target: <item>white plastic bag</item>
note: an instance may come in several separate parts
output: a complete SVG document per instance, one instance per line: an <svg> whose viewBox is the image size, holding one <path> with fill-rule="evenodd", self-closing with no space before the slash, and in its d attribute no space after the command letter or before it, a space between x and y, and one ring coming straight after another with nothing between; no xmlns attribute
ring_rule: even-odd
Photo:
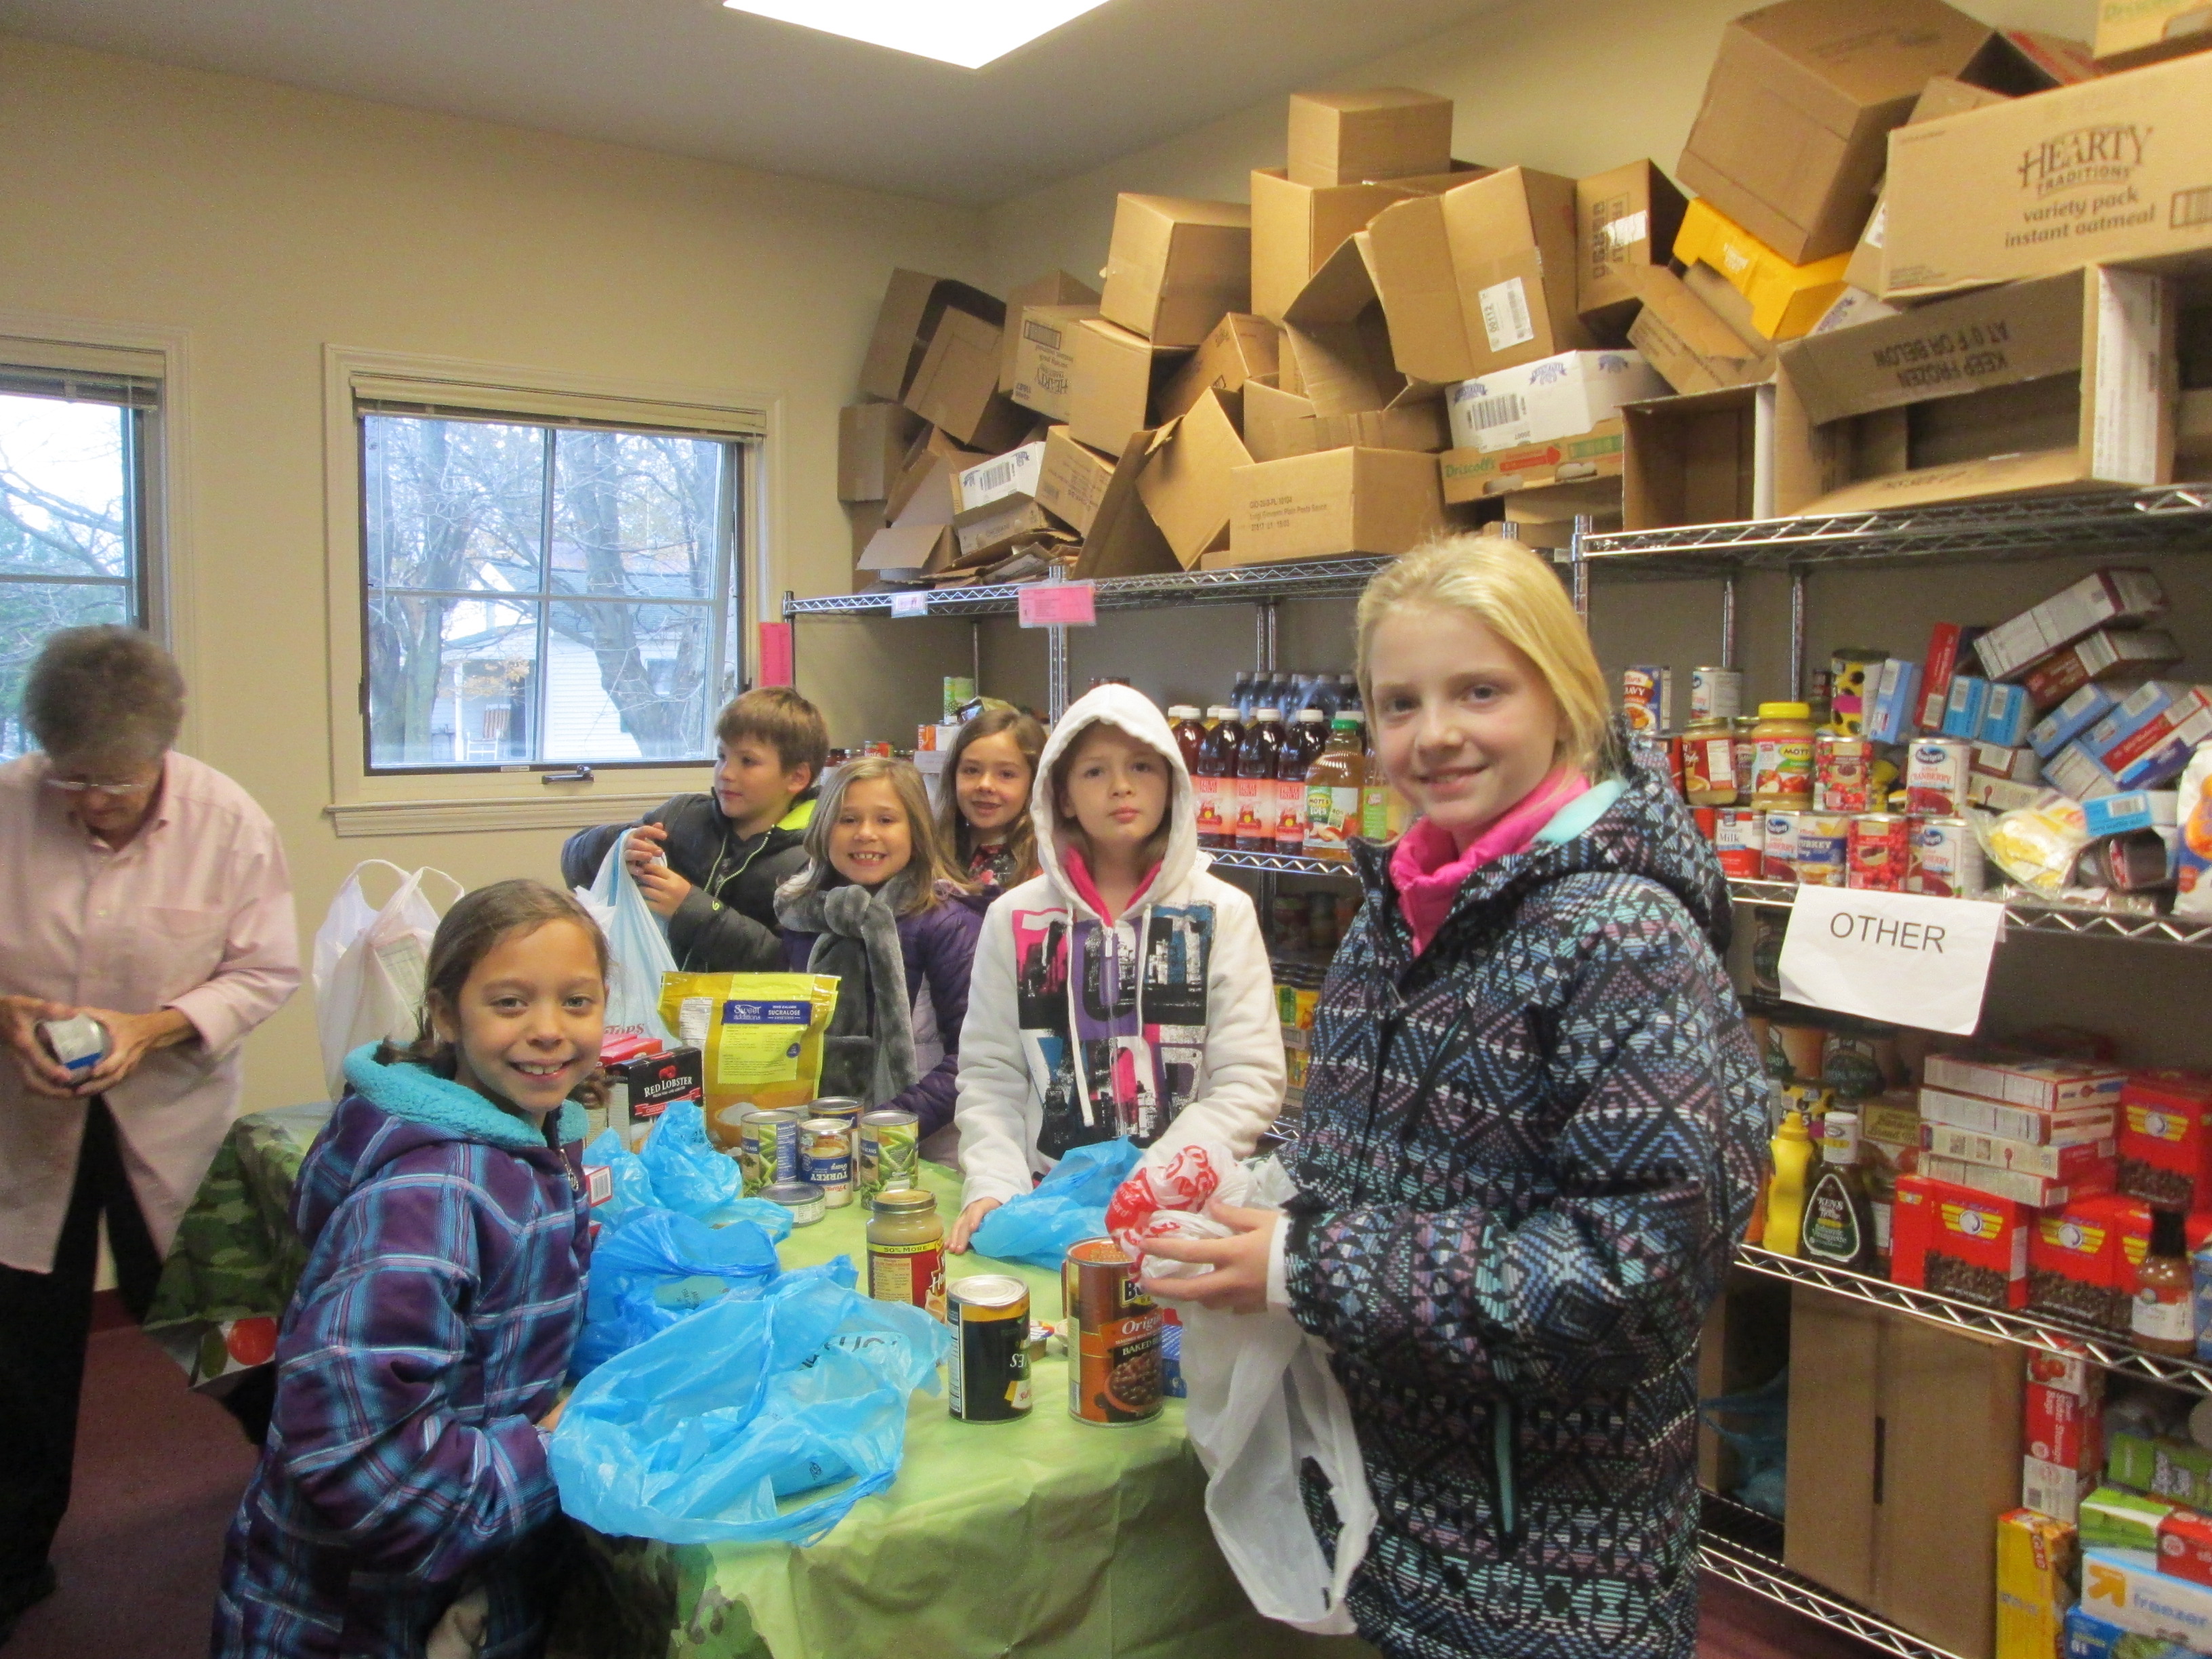
<svg viewBox="0 0 2212 1659"><path fill-rule="evenodd" d="M1255 1610L1266 1617L1318 1634L1353 1634L1355 1627L1343 1595L1367 1551L1376 1516L1347 1401L1328 1364L1327 1346L1279 1310L1239 1315L1185 1304L1178 1310L1184 1328L1182 1364L1187 1394L1186 1429L1209 1477L1205 1507L1217 1541ZM1300 1492L1298 1470L1305 1458L1313 1457L1330 1485L1331 1503L1341 1524L1333 1565L1310 1525ZM1243 1202L1254 1207L1279 1207L1291 1186L1273 1158L1257 1167ZM1195 1215L1186 1219L1219 1231L1218 1225Z"/></svg>
<svg viewBox="0 0 2212 1659"><path fill-rule="evenodd" d="M453 877L428 867L410 872L380 859L357 865L340 890L314 939L311 970L326 1083L334 1101L344 1092L343 1060L355 1048L381 1040L410 1042L417 1033L429 949L441 914L422 891L424 878L434 875L453 888L448 906L465 890ZM399 879L398 888L382 907L372 906L362 890L362 877L372 866L385 868Z"/></svg>
<svg viewBox="0 0 2212 1659"><path fill-rule="evenodd" d="M604 858L590 890L576 889L576 896L599 922L608 939L611 967L605 1030L609 1037L635 1032L675 1047L675 1039L662 1021L659 1009L663 975L678 970L661 919L652 911L623 858L629 835L617 838Z"/></svg>

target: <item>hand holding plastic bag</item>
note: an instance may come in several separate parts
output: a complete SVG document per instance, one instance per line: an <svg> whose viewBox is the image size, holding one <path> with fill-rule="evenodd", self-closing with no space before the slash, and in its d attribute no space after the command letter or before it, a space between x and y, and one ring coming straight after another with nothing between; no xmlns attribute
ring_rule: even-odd
<svg viewBox="0 0 2212 1659"><path fill-rule="evenodd" d="M1248 1203L1252 1176L1224 1143L1194 1141L1157 1160L1148 1158L1115 1191L1107 1215L1108 1231L1137 1260L1144 1261L1147 1239L1167 1237L1219 1238L1231 1231L1203 1213L1212 1202L1238 1206ZM1145 1269L1158 1278L1210 1271L1203 1264L1170 1262L1163 1258Z"/></svg>
<svg viewBox="0 0 2212 1659"><path fill-rule="evenodd" d="M674 1045L675 1038L663 1022L659 1007L663 975L678 970L663 922L652 910L624 859L629 836L624 833L609 848L589 890L578 890L578 896L600 922L608 941L612 969L604 1026L609 1036L634 1032Z"/></svg>
<svg viewBox="0 0 2212 1659"><path fill-rule="evenodd" d="M1072 1149L1030 1193L1011 1199L988 1213L971 1237L972 1249L986 1256L1058 1270L1071 1244L1106 1233L1106 1212L1114 1193L1142 1158L1141 1149L1125 1139L1117 1138Z"/></svg>
<svg viewBox="0 0 2212 1659"><path fill-rule="evenodd" d="M861 1498L890 1485L902 1462L908 1397L917 1385L936 1391L935 1369L950 1344L945 1328L921 1310L857 1296L851 1264L842 1257L821 1277L810 1269L784 1276L757 1301L726 1297L599 1367L572 1395L551 1444L551 1463L565 1511L605 1534L682 1543L784 1540L804 1546L823 1538ZM783 1500L823 1493L787 1510Z"/></svg>
<svg viewBox="0 0 2212 1659"><path fill-rule="evenodd" d="M630 1218L629 1224L603 1233L592 1257L585 1323L571 1360L571 1373L580 1376L725 1295L757 1298L779 1275L775 1241L760 1227L745 1221L719 1229L665 1209L652 1208Z"/></svg>

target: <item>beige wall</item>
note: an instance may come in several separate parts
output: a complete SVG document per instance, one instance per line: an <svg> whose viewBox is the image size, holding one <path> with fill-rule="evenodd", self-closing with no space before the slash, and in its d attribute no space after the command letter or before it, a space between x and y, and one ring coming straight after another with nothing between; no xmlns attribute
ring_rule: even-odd
<svg viewBox="0 0 2212 1659"><path fill-rule="evenodd" d="M357 859L439 866L471 884L510 874L555 875L559 833L514 831L338 840L329 825L322 373L326 343L680 385L761 388L781 398L782 434L769 471L777 520L775 590L842 591L849 567L848 531L834 497L836 409L848 398L884 279L895 263L980 276L979 222L966 210L784 179L730 167L0 37L0 309L183 330L190 356L191 631L180 642L195 697L199 753L248 787L275 817L292 860L304 939ZM873 641L830 636L802 642L803 678L842 734L894 730L940 668L915 653L878 663ZM319 1094L311 1000L304 993L252 1043L248 1103L265 1107Z"/></svg>

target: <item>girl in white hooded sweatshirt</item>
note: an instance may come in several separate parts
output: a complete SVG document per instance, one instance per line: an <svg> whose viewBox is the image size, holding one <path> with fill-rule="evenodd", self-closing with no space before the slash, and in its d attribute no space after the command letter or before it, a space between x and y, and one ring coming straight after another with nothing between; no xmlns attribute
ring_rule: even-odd
<svg viewBox="0 0 2212 1659"><path fill-rule="evenodd" d="M1076 702L1053 732L1038 765L1031 811L1042 873L998 897L983 921L960 1042L957 1112L964 1206L948 1243L957 1253L988 1211L1024 1192L1071 1147L1126 1135L1147 1149L1146 1164L1161 1165L1189 1142L1219 1142L1245 1158L1280 1108L1286 1073L1269 961L1252 902L1243 891L1209 874L1197 841L1193 787L1166 720L1150 699L1125 686L1103 685Z"/></svg>

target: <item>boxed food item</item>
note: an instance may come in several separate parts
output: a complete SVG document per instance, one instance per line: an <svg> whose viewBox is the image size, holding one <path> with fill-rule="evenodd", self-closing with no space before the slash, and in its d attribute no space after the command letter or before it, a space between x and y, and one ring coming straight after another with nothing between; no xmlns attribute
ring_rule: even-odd
<svg viewBox="0 0 2212 1659"><path fill-rule="evenodd" d="M1076 328L1084 320L1098 315L1096 304L1064 306L1027 306L1016 314L1018 325L1008 331L1014 361L1012 384L1007 392L1014 403L1051 419L1066 421L1074 374Z"/></svg>
<svg viewBox="0 0 2212 1659"><path fill-rule="evenodd" d="M2102 1395L2089 1400L2070 1390L2030 1381L2024 1394L2023 1441L2028 1455L2077 1472L2094 1472L2103 1468Z"/></svg>
<svg viewBox="0 0 2212 1659"><path fill-rule="evenodd" d="M2172 722L2160 719L2179 708L2185 718L2196 701L2196 688L2185 682L2152 679L2136 687L2078 737L2084 748L2113 770L2134 755L2118 756L2123 741L2148 729L2154 732L2170 727Z"/></svg>
<svg viewBox="0 0 2212 1659"><path fill-rule="evenodd" d="M945 312L909 386L904 402L908 410L963 445L994 453L1014 445L1025 434L1035 417L996 390L1002 348L1001 325L959 310Z"/></svg>
<svg viewBox="0 0 2212 1659"><path fill-rule="evenodd" d="M1978 728L1974 735L1981 744L2012 749L2023 745L2033 715L2027 691L2022 686L2000 682L1991 685Z"/></svg>
<svg viewBox="0 0 2212 1659"><path fill-rule="evenodd" d="M1794 339L1809 333L1843 291L1848 256L1842 253L1802 265L1787 260L1702 198L1689 204L1674 246L1674 258L1685 264L1703 264L1717 272L1749 301L1752 326L1761 337L1776 341Z"/></svg>
<svg viewBox="0 0 2212 1659"><path fill-rule="evenodd" d="M1865 734L1876 742L1895 744L1906 742L1913 734L1920 697L1921 665L1909 659L1891 657L1885 659L1867 717Z"/></svg>
<svg viewBox="0 0 2212 1659"><path fill-rule="evenodd" d="M2102 838L2146 830L2174 828L2177 821L2178 792L2168 790L2136 790L2082 802L2085 825L2093 837Z"/></svg>
<svg viewBox="0 0 2212 1659"><path fill-rule="evenodd" d="M921 423L915 416L897 403L877 402L849 406L840 410L838 498L846 502L883 501L887 499Z"/></svg>
<svg viewBox="0 0 2212 1659"><path fill-rule="evenodd" d="M2075 1600L2073 1582L2078 1544L2075 1527L2030 1509L2018 1509L1997 1519L1996 1567L1996 1652L2005 1659L2027 1659L2056 1655L2063 1637L2064 1616Z"/></svg>
<svg viewBox="0 0 2212 1659"><path fill-rule="evenodd" d="M1905 121L1930 76L1959 75L1988 43L1988 29L1938 0L1781 0L1728 23L1677 176L1793 263L1849 252L1859 237L1884 169L1886 135Z"/></svg>
<svg viewBox="0 0 2212 1659"><path fill-rule="evenodd" d="M1113 456L1121 455L1134 433L1151 430L1155 399L1182 362L1182 353L1158 348L1141 336L1101 317L1079 320L1075 326L1066 419L1071 436L1085 446Z"/></svg>
<svg viewBox="0 0 2212 1659"><path fill-rule="evenodd" d="M2212 1589L2159 1571L2159 1555L2135 1551L2085 1550L2081 1559L2081 1607L2090 1613L2129 1632L2179 1642L2197 1651L2212 1650Z"/></svg>
<svg viewBox="0 0 2212 1659"><path fill-rule="evenodd" d="M2119 783L2077 742L2065 745L2045 764L2045 781L2078 803L2119 790Z"/></svg>
<svg viewBox="0 0 2212 1659"><path fill-rule="evenodd" d="M1969 775L1968 804L1999 814L2027 810L2035 806L2047 792L2042 784L2022 784L1977 774Z"/></svg>
<svg viewBox="0 0 2212 1659"><path fill-rule="evenodd" d="M1921 1158L1917 1168L1932 1179L2002 1198L2040 1212L2061 1207L2078 1198L2112 1190L2117 1175L2112 1160L2100 1158L2070 1180L2062 1181L1930 1153Z"/></svg>
<svg viewBox="0 0 2212 1659"><path fill-rule="evenodd" d="M2046 759L2075 739L2117 707L2129 688L2085 684L2063 701L2031 729L2028 740L2037 753Z"/></svg>
<svg viewBox="0 0 2212 1659"><path fill-rule="evenodd" d="M1891 141L1887 178L1887 278L1883 298L1918 297L2058 272L2091 262L2175 263L2212 247L2212 220L2202 194L2212 175L2212 127L2199 118L2212 100L2212 56L2198 54L1903 129Z"/></svg>
<svg viewBox="0 0 2212 1659"><path fill-rule="evenodd" d="M2148 674L2181 660L2182 653L2172 635L2159 629L2121 630L2100 629L2033 665L2021 678L2039 709L2052 707L2082 686L2096 682Z"/></svg>
<svg viewBox="0 0 2212 1659"><path fill-rule="evenodd" d="M1972 775L1996 778L2022 784L2035 784L2040 781L2040 760L2033 749L2026 746L2008 747L1989 742L1977 742L1969 764Z"/></svg>
<svg viewBox="0 0 2212 1659"><path fill-rule="evenodd" d="M2057 1146L1986 1135L1947 1124L1923 1122L1923 1148L1940 1158L2062 1182L2094 1181L2101 1172L2108 1172L2116 1153L2117 1141L2110 1138L2094 1142Z"/></svg>
<svg viewBox="0 0 2212 1659"><path fill-rule="evenodd" d="M1279 323L1289 304L1346 238L1366 226L1382 209L1415 195L1434 194L1485 175L1492 169L1455 161L1448 170L1419 177L1329 187L1297 184L1281 168L1255 170L1251 176L1252 243L1251 311Z"/></svg>
<svg viewBox="0 0 2212 1659"><path fill-rule="evenodd" d="M1126 192L1119 195L1100 304L1101 317L1143 337L1158 349L1195 347L1225 314L1249 311L1251 210L1246 204Z"/></svg>
<svg viewBox="0 0 2212 1659"><path fill-rule="evenodd" d="M2190 1441L2113 1426L2107 1432L2107 1480L2112 1484L2201 1510L2212 1510L2212 1453Z"/></svg>
<svg viewBox="0 0 2212 1659"><path fill-rule="evenodd" d="M2094 1471L2076 1471L2031 1456L2022 1458L2021 1506L2069 1526L2077 1524L2080 1505L2095 1488L2100 1476Z"/></svg>
<svg viewBox="0 0 2212 1659"><path fill-rule="evenodd" d="M1576 312L1575 189L1571 180L1516 166L1436 195L1414 198L1383 210L1365 230L1372 247L1372 276L1385 314L1395 367L1410 379L1436 384L1449 383L1596 343Z"/></svg>
<svg viewBox="0 0 2212 1659"><path fill-rule="evenodd" d="M2212 1207L2212 1078L2182 1071L2156 1070L2134 1073L2127 1078L2120 1097L2123 1118L2118 1138L2120 1190L2143 1201L2194 1211Z"/></svg>
<svg viewBox="0 0 2212 1659"><path fill-rule="evenodd" d="M1653 161L1643 159L1577 181L1577 307L1585 322L1613 340L1622 338L1641 300L1641 272L1666 264L1686 205L1684 197Z"/></svg>
<svg viewBox="0 0 2212 1659"><path fill-rule="evenodd" d="M1623 524L1631 530L1744 521L1771 516L1775 507L1771 437L1774 426L1775 390L1771 386L1746 386L1624 406Z"/></svg>
<svg viewBox="0 0 2212 1659"><path fill-rule="evenodd" d="M1991 683L1974 676L1954 675L1941 729L1943 736L1971 740L1975 738L1987 710Z"/></svg>
<svg viewBox="0 0 2212 1659"><path fill-rule="evenodd" d="M1923 732L1940 732L1948 708L1950 687L1960 665L1961 653L1970 642L1967 630L1957 623L1940 622L1934 625L1925 663L1918 724Z"/></svg>
<svg viewBox="0 0 2212 1659"><path fill-rule="evenodd" d="M1920 1092L1920 1108L1924 1121L2010 1139L2060 1146L2095 1142L2116 1134L2118 1103L2058 1108L2051 1110L2007 1105L1983 1098L1924 1086Z"/></svg>
<svg viewBox="0 0 2212 1659"><path fill-rule="evenodd" d="M2099 1486L2082 1501L2077 1522L2082 1547L2155 1552L2160 1528L2166 1516L2173 1513L2177 1505L2160 1498L2107 1485Z"/></svg>
<svg viewBox="0 0 2212 1659"><path fill-rule="evenodd" d="M1162 392L1158 413L1160 420L1172 419L1189 410L1209 389L1225 395L1240 394L1250 379L1275 374L1279 367L1278 332L1274 325L1258 316L1240 313L1226 314L1215 326Z"/></svg>
<svg viewBox="0 0 2212 1659"><path fill-rule="evenodd" d="M1186 414L1162 423L1147 441L1148 458L1137 485L1140 500L1185 568L1194 566L1201 555L1226 546L1237 497L1236 470L1252 462L1219 392L1207 388Z"/></svg>
<svg viewBox="0 0 2212 1659"><path fill-rule="evenodd" d="M610 1124L629 1126L628 1133L634 1146L649 1132L653 1123L676 1101L704 1101L703 1058L698 1047L684 1045L661 1053L641 1054L611 1063L605 1068Z"/></svg>
<svg viewBox="0 0 2212 1659"><path fill-rule="evenodd" d="M1207 567L1355 554L1396 555L1448 527L1436 458L1407 451L1349 447L1237 467L1228 556L1208 555Z"/></svg>
<svg viewBox="0 0 2212 1659"><path fill-rule="evenodd" d="M1335 186L1443 172L1451 165L1452 100L1412 88L1384 87L1346 91L1301 92L1291 94L1288 116L1288 174L1292 182L1316 186Z"/></svg>
<svg viewBox="0 0 2212 1659"><path fill-rule="evenodd" d="M2135 67L2212 48L2212 15L2208 15L2202 0L2100 0L2094 50L2098 68L2106 71Z"/></svg>
<svg viewBox="0 0 2212 1659"><path fill-rule="evenodd" d="M1006 299L1006 331L998 390L1013 394L1021 374L1018 349L1023 337L1025 313L1032 308L1094 313L1099 298L1097 292L1067 271L1056 270L1012 289ZM1058 414L1064 418L1064 411L1039 411Z"/></svg>
<svg viewBox="0 0 2212 1659"><path fill-rule="evenodd" d="M1627 340L1678 394L1692 395L1765 381L1774 374L1773 345L1738 327L1687 277L1661 265L1640 268L1636 274L1642 306L1628 328Z"/></svg>
<svg viewBox="0 0 2212 1659"><path fill-rule="evenodd" d="M2158 1535L2159 1568L2162 1572L2200 1584L2212 1585L2212 1518L2191 1510L2174 1509L2160 1520Z"/></svg>
<svg viewBox="0 0 2212 1659"><path fill-rule="evenodd" d="M891 273L860 374L860 390L870 397L896 404L903 399L946 310L962 311L998 327L1006 318L1004 302L963 283L900 268Z"/></svg>
<svg viewBox="0 0 2212 1659"><path fill-rule="evenodd" d="M1619 478L1623 471L1625 445L1623 422L1616 417L1600 422L1585 434L1555 441L1539 441L1495 450L1455 448L1439 457L1444 500L1454 504L1521 491Z"/></svg>
<svg viewBox="0 0 2212 1659"><path fill-rule="evenodd" d="M2193 1650L2185 1644L2138 1635L2093 1614L2078 1603L2067 1613L2063 1659L2197 1659Z"/></svg>
<svg viewBox="0 0 2212 1659"><path fill-rule="evenodd" d="M1929 1089L1952 1091L2043 1112L2057 1112L2069 1108L2111 1107L2118 1103L2129 1074L2122 1069L2084 1062L1996 1051L1931 1054L1925 1063L1924 1078Z"/></svg>
<svg viewBox="0 0 2212 1659"><path fill-rule="evenodd" d="M1899 1178L1893 1213L1892 1276L1894 1282L1984 1306L2017 1309L2026 1304L2028 1241L2033 1227L2033 1212L2017 1203L1916 1174Z"/></svg>
<svg viewBox="0 0 2212 1659"><path fill-rule="evenodd" d="M2125 1199L2108 1193L2075 1200L2058 1211L2039 1214L2029 1244L2029 1310L2075 1321L2096 1328L2118 1331L2126 1329L2133 1282L2121 1282Z"/></svg>
<svg viewBox="0 0 2212 1659"><path fill-rule="evenodd" d="M1568 352L1457 383L1446 392L1454 446L1481 451L1496 451L1582 436L1616 414L1622 404L1668 395L1668 385L1632 350Z"/></svg>
<svg viewBox="0 0 2212 1659"><path fill-rule="evenodd" d="M2157 787L2178 777L2197 744L2212 737L2212 693L2203 688L2193 688L2186 697L2100 754L2081 739L2122 790Z"/></svg>

